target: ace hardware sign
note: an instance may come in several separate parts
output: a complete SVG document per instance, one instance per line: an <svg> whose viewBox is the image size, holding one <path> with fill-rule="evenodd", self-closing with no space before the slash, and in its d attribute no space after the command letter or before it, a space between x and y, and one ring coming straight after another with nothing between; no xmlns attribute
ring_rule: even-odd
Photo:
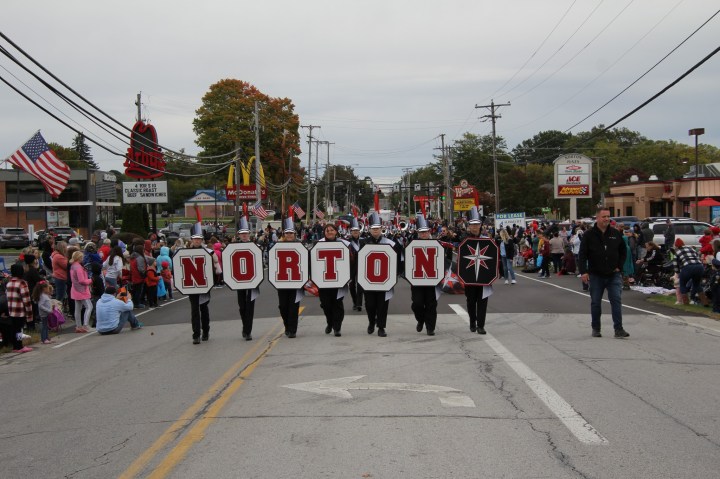
<svg viewBox="0 0 720 479"><path fill-rule="evenodd" d="M555 199L581 198L592 198L592 161L590 158L580 154L567 154L559 157L554 161L555 195Z"/></svg>

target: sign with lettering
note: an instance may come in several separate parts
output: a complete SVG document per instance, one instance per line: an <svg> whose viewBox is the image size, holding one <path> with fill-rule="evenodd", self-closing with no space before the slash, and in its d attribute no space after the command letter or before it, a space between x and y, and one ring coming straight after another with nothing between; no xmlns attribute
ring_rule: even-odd
<svg viewBox="0 0 720 479"><path fill-rule="evenodd" d="M388 291L393 288L397 281L397 253L389 244L369 244L362 247L358 253L358 284L368 291Z"/></svg>
<svg viewBox="0 0 720 479"><path fill-rule="evenodd" d="M183 294L201 294L208 293L212 288L214 284L214 276L213 259L210 252L204 248L181 248L174 254L172 259L174 286Z"/></svg>
<svg viewBox="0 0 720 479"><path fill-rule="evenodd" d="M168 203L167 181L138 181L134 182L123 182L123 203L129 204Z"/></svg>
<svg viewBox="0 0 720 479"><path fill-rule="evenodd" d="M255 183L250 185L239 185L240 194L239 199L242 200L257 200L257 192ZM236 190L234 186L232 187L226 187L226 197L228 201L234 201L236 198ZM267 189L263 187L261 189L261 198L266 200L267 196Z"/></svg>
<svg viewBox="0 0 720 479"><path fill-rule="evenodd" d="M417 239L410 242L405 250L405 278L412 286L435 286L443 280L445 275L444 266L444 261L445 255L444 250L439 241L430 239L426 240Z"/></svg>
<svg viewBox="0 0 720 479"><path fill-rule="evenodd" d="M272 285L277 289L301 289L309 279L309 256L308 251L302 243L298 242L278 242L268 251L268 278Z"/></svg>
<svg viewBox="0 0 720 479"><path fill-rule="evenodd" d="M262 251L254 242L246 242L244 243L230 243L222 252L223 281L231 290L253 289L258 287L263 280L263 266Z"/></svg>
<svg viewBox="0 0 720 479"><path fill-rule="evenodd" d="M495 222L495 227L496 231L503 229L507 226L513 227L513 225L525 227L526 223L525 216L525 212L518 212L514 213L496 213L494 218Z"/></svg>
<svg viewBox="0 0 720 479"><path fill-rule="evenodd" d="M574 198L592 198L592 160L584 155L578 154L566 154L559 157L554 161L555 199Z"/></svg>
<svg viewBox="0 0 720 479"><path fill-rule="evenodd" d="M339 241L334 241L328 242L322 241L315 244L310 251L310 260L311 278L313 282L319 288L342 288L350 281L350 250L345 244Z"/></svg>
<svg viewBox="0 0 720 479"><path fill-rule="evenodd" d="M157 134L154 126L145 123L141 121L137 121L133 127L130 139L130 146L127 151L124 164L126 169L125 174L130 177L138 179L151 179L160 177L164 174L166 163L157 142Z"/></svg>

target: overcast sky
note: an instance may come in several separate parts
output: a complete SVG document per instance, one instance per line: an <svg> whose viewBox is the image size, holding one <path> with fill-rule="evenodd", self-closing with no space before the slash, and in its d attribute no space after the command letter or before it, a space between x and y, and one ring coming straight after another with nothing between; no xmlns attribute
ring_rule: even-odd
<svg viewBox="0 0 720 479"><path fill-rule="evenodd" d="M194 115L210 85L226 77L249 82L270 96L291 98L302 125L319 125L313 136L331 142L330 163L353 165L358 175L376 179L401 176L403 168L417 168L432 162L443 134L448 145L464 133L489 134L492 126L478 118L490 112L474 106L510 102L511 106L501 108L496 130L510 148L544 130L567 130L640 77L718 11L718 0L498 0L240 1L169 1L3 0L0 30L57 76L130 128L135 121L135 96L142 91L144 116L157 128L160 144L197 154L192 124ZM704 127L700 142L720 146L720 57L718 53L658 99L619 125L639 132L651 139L693 144L688 129ZM609 125L660 91L713 51L720 43L720 14L646 76L604 109L570 131L585 131L598 124ZM48 141L70 146L76 134L0 83L0 156L7 158L39 128ZM13 74L79 124L72 126L122 152L126 147L79 115L1 55L0 75L37 99ZM122 160L94 146L92 151L101 168L122 170ZM302 163L307 165L307 133L304 129ZM320 160L326 162L326 148L321 149ZM16 54L3 39L1 45Z"/></svg>

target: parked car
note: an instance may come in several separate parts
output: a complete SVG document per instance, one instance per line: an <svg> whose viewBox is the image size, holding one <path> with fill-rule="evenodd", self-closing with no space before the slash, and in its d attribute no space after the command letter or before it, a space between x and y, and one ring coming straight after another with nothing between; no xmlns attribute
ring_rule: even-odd
<svg viewBox="0 0 720 479"><path fill-rule="evenodd" d="M189 223L170 223L167 227L159 230L158 237L165 240L167 244L171 245L173 243L179 238L186 239L190 239L193 224Z"/></svg>
<svg viewBox="0 0 720 479"><path fill-rule="evenodd" d="M699 240L704 234L706 230L713 226L703 222L683 220L676 221L672 219L672 223L675 230L675 237L681 239L687 245L696 247L700 245ZM665 241L664 236L667 227L666 220L655 222L650 222L649 226L652 230L654 234L653 241L659 245L664 245ZM671 247L674 245L668 245Z"/></svg>
<svg viewBox="0 0 720 479"><path fill-rule="evenodd" d="M73 228L69 227L61 227L56 227L48 228L48 233L54 236L56 242L59 241L63 241L68 242L72 238L78 238L78 240L82 245L83 240Z"/></svg>
<svg viewBox="0 0 720 479"><path fill-rule="evenodd" d="M30 245L30 240L28 234L23 228L9 227L0 227L0 248L6 248L11 247L20 249Z"/></svg>

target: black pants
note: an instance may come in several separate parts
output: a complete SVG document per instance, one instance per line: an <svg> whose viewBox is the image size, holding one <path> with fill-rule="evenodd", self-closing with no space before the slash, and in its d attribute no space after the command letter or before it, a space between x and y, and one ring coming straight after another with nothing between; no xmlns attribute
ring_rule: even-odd
<svg viewBox="0 0 720 479"><path fill-rule="evenodd" d="M431 332L435 330L437 315L437 301L434 286L411 286L411 293L412 303L411 308L418 322L425 325L427 331Z"/></svg>
<svg viewBox="0 0 720 479"><path fill-rule="evenodd" d="M19 350L23 348L22 340L18 339L18 335L21 331L25 322L25 318L13 317L6 317L1 319L0 320L0 331L2 335L3 346L8 347L12 347L13 350Z"/></svg>
<svg viewBox="0 0 720 479"><path fill-rule="evenodd" d="M359 284L355 276L349 283L349 288L354 307L361 307L363 303L363 288Z"/></svg>
<svg viewBox="0 0 720 479"><path fill-rule="evenodd" d="M255 301L250 299L253 291L252 289L243 289L241 290L237 290L237 300L239 311L243 326L242 333L249 335L251 334L253 325Z"/></svg>
<svg viewBox="0 0 720 479"><path fill-rule="evenodd" d="M202 304L199 303L200 299L200 295L196 294L190 294L189 297L191 308L191 320L193 335L194 339L199 338L201 334L205 335L209 334L209 324L210 320L209 311L209 301Z"/></svg>
<svg viewBox="0 0 720 479"><path fill-rule="evenodd" d="M387 315L389 304L389 300L384 300L386 292L368 291L364 291L366 306L366 311L370 326L376 326L381 329L386 329Z"/></svg>
<svg viewBox="0 0 720 479"><path fill-rule="evenodd" d="M144 305L144 297L143 297L145 289L145 283L131 283L131 293L133 302L135 307L139 307L140 305Z"/></svg>
<svg viewBox="0 0 720 479"><path fill-rule="evenodd" d="M465 285L465 294L467 302L467 308L470 320L470 326L475 326L478 328L484 328L485 324L488 300L488 297L482 299L483 290L483 286L471 286Z"/></svg>
<svg viewBox="0 0 720 479"><path fill-rule="evenodd" d="M148 307L149 306L158 306L157 285L153 286L146 286Z"/></svg>
<svg viewBox="0 0 720 479"><path fill-rule="evenodd" d="M297 289L278 289L279 310L287 333L297 333L299 310L299 302L295 302L297 291Z"/></svg>
<svg viewBox="0 0 720 479"><path fill-rule="evenodd" d="M338 289L336 288L324 288L319 290L319 294L320 304L326 317L327 325L332 327L333 331L340 332L344 316L344 308L343 299L337 299Z"/></svg>

